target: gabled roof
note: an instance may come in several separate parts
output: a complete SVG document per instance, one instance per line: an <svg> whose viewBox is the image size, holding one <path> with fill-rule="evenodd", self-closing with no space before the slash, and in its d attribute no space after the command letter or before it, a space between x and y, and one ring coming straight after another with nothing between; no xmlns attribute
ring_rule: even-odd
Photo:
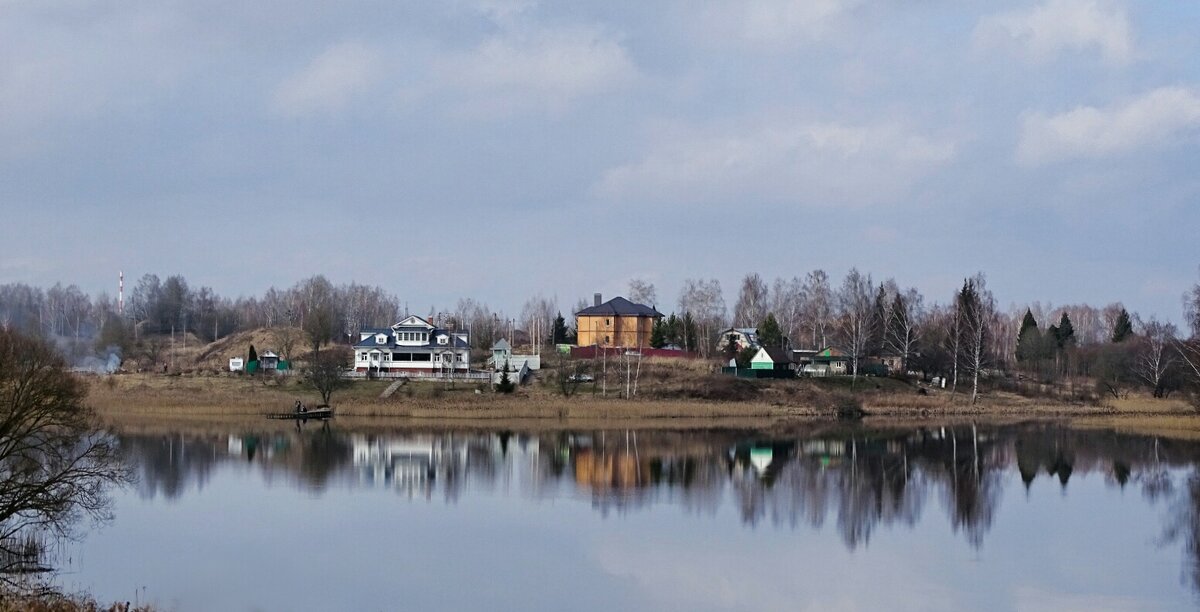
<svg viewBox="0 0 1200 612"><path fill-rule="evenodd" d="M506 350L510 351L513 347L511 345L506 339L502 338L492 346L492 351L499 350Z"/></svg>
<svg viewBox="0 0 1200 612"><path fill-rule="evenodd" d="M787 351L781 348L775 347L761 347L759 352L765 352L770 359L775 363L791 363L791 357Z"/></svg>
<svg viewBox="0 0 1200 612"><path fill-rule="evenodd" d="M589 307L577 312L575 316L642 316L660 318L665 316L653 308L642 304L636 304L622 297L618 296L597 306Z"/></svg>
<svg viewBox="0 0 1200 612"><path fill-rule="evenodd" d="M394 329L402 327L422 327L430 329L434 329L434 326L425 319L415 315L411 315L392 326L390 329Z"/></svg>

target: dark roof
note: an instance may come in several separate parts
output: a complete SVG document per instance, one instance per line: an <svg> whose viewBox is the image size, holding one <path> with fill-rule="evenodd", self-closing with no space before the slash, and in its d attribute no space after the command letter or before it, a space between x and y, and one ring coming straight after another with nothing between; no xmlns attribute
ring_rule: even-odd
<svg viewBox="0 0 1200 612"><path fill-rule="evenodd" d="M576 316L643 316L659 318L665 316L653 308L642 304L636 304L622 297L618 296L597 306L588 307L576 313Z"/></svg>
<svg viewBox="0 0 1200 612"><path fill-rule="evenodd" d="M768 355L774 363L789 363L792 361L789 352L779 347L761 347Z"/></svg>
<svg viewBox="0 0 1200 612"><path fill-rule="evenodd" d="M428 343L423 345L405 344L397 344L393 333L389 330L385 332L377 332L387 334L386 342L380 343L376 341L378 335L374 334L354 345L354 349L371 348L389 348L399 350L412 349L419 350L423 349L470 348L469 344L453 333L445 330L437 329L430 332L430 339ZM436 342L436 335L447 334L452 341L446 345L441 345Z"/></svg>

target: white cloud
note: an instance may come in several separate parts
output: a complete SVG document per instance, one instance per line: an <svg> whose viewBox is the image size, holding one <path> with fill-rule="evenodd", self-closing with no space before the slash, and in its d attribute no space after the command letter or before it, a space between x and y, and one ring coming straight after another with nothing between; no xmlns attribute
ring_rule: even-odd
<svg viewBox="0 0 1200 612"><path fill-rule="evenodd" d="M1080 51L1097 50L1110 62L1120 64L1128 62L1133 54L1133 42L1129 22L1125 12L1113 4L1111 0L1049 0L1028 9L999 13L981 18L974 32L975 45L985 48L1010 48L1029 55L1035 60L1044 61L1063 51Z"/></svg>
<svg viewBox="0 0 1200 612"><path fill-rule="evenodd" d="M1163 87L1149 92L1122 105L1103 108L1084 106L1056 115L1029 112L1024 116L1021 135L1016 154L1018 162L1034 165L1076 158L1095 158L1168 144L1180 138L1186 130L1200 128L1200 97L1193 90L1182 87Z"/></svg>
<svg viewBox="0 0 1200 612"><path fill-rule="evenodd" d="M508 31L485 40L468 53L446 60L439 73L446 75L450 86L465 94L464 108L471 114L505 114L520 110L544 110L559 112L576 99L624 87L637 78L637 69L623 46L597 28L570 27L524 31Z"/></svg>
<svg viewBox="0 0 1200 612"><path fill-rule="evenodd" d="M705 3L699 9L695 3L685 3L682 9L685 13L695 14L699 24L711 40L722 41L730 38L749 43L770 47L785 46L821 38L827 34L837 18L861 3L861 0L724 0L719 2Z"/></svg>
<svg viewBox="0 0 1200 612"><path fill-rule="evenodd" d="M303 116L341 111L356 96L366 91L378 73L379 61L375 53L362 44L352 42L334 45L326 49L301 71L282 82L275 91L274 108L286 116Z"/></svg>
<svg viewBox="0 0 1200 612"><path fill-rule="evenodd" d="M657 139L659 143L642 160L608 170L593 191L602 198L635 201L670 201L680 203L745 202L764 201L817 206L829 204L864 205L897 200L914 182L955 157L955 143L914 133L893 124L857 126L834 123L802 123L776 119L764 125L738 127L720 132L698 133L690 131Z"/></svg>

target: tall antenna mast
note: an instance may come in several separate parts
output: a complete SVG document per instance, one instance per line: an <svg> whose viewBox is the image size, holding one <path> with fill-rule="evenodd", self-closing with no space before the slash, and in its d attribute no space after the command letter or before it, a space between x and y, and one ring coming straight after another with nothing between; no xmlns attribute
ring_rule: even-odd
<svg viewBox="0 0 1200 612"><path fill-rule="evenodd" d="M118 315L124 316L124 307L123 290L124 284L123 275L123 271L119 271L118 305Z"/></svg>

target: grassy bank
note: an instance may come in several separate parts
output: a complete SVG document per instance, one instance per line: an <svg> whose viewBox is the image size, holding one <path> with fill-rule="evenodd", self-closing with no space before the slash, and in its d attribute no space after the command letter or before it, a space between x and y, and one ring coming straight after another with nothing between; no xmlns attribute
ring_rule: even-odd
<svg viewBox="0 0 1200 612"><path fill-rule="evenodd" d="M339 417L371 418L388 417L430 422L451 420L489 422L528 420L613 421L694 420L704 422L734 419L788 419L836 416L839 408L848 405L862 407L869 415L902 417L1037 416L1108 419L1168 419L1159 422L1179 428L1196 428L1195 410L1184 401L1146 397L1093 403L1076 403L1028 398L998 391L985 395L973 406L966 395L925 388L890 379L860 379L856 384L847 379L758 381L738 379L692 367L652 362L644 366L636 397L623 400L624 385L581 385L572 397L563 396L552 373L544 371L542 377L511 395L495 394L487 386L473 383L409 382L386 400L380 397L389 381L356 381L332 397ZM263 414L288 411L297 399L315 405L319 397L295 378L257 378L246 376L124 374L92 378L88 401L104 417L124 420L261 418Z"/></svg>

